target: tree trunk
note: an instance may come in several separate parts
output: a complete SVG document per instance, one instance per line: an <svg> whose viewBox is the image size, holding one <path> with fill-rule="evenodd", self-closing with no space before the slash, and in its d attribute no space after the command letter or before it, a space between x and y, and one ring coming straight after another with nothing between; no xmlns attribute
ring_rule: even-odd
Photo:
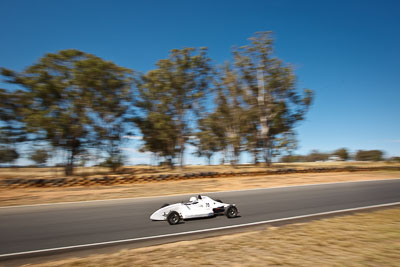
<svg viewBox="0 0 400 267"><path fill-rule="evenodd" d="M258 159L257 154L258 156L257 150L254 150L253 153L253 159L254 165L258 165Z"/></svg>
<svg viewBox="0 0 400 267"><path fill-rule="evenodd" d="M184 162L184 145L181 145L180 151L179 154L179 162L180 168L183 168Z"/></svg>
<svg viewBox="0 0 400 267"><path fill-rule="evenodd" d="M70 154L67 160L67 163L65 167L65 175L68 176L73 175L74 167L74 161L75 157L78 153L78 149L80 144L79 140L74 139L71 143L70 152Z"/></svg>
<svg viewBox="0 0 400 267"><path fill-rule="evenodd" d="M236 168L239 162L240 150L239 148L234 148L234 168Z"/></svg>
<svg viewBox="0 0 400 267"><path fill-rule="evenodd" d="M167 160L168 162L168 166L169 164L170 169L174 169L174 166L172 158L168 158Z"/></svg>
<svg viewBox="0 0 400 267"><path fill-rule="evenodd" d="M180 107L178 111L178 123L179 130L177 142L178 142L179 150L179 163L181 170L183 167L184 162L183 158L184 156L185 142L184 138L185 126L183 122L184 115L184 111L182 107Z"/></svg>
<svg viewBox="0 0 400 267"><path fill-rule="evenodd" d="M260 135L263 141L264 158L267 166L268 168L270 165L270 156L269 149L270 145L269 134L270 129L269 128L268 117L268 113L272 111L268 109L268 102L269 95L267 92L267 100L265 94L264 79L262 69L260 65L257 71L258 87L258 94L257 98L259 111L259 117L261 129L261 131Z"/></svg>
<svg viewBox="0 0 400 267"><path fill-rule="evenodd" d="M267 167L270 167L271 165L272 151L270 139L268 136L265 138L264 149L264 156L265 162Z"/></svg>
<svg viewBox="0 0 400 267"><path fill-rule="evenodd" d="M222 151L222 156L220 160L220 165L224 165L225 163L226 153L226 149L225 147Z"/></svg>
<svg viewBox="0 0 400 267"><path fill-rule="evenodd" d="M71 150L70 155L67 160L67 163L65 167L65 174L66 176L70 176L73 175L73 169L74 155L75 157L73 150L72 152Z"/></svg>

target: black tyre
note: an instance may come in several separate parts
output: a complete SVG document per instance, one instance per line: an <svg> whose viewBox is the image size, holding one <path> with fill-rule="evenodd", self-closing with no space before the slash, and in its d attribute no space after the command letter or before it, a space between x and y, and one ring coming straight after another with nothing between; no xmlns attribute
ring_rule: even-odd
<svg viewBox="0 0 400 267"><path fill-rule="evenodd" d="M161 208L163 208L170 205L171 204L166 203L162 205Z"/></svg>
<svg viewBox="0 0 400 267"><path fill-rule="evenodd" d="M238 211L236 207L234 206L228 206L225 211L225 215L229 218L233 218L237 217L238 213Z"/></svg>
<svg viewBox="0 0 400 267"><path fill-rule="evenodd" d="M170 225L174 225L179 223L180 219L180 215L176 211L172 211L168 214L167 219L167 220Z"/></svg>

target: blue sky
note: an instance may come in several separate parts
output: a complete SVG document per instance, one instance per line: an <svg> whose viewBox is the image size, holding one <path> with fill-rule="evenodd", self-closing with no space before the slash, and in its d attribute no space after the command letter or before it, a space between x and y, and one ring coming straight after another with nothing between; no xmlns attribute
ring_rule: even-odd
<svg viewBox="0 0 400 267"><path fill-rule="evenodd" d="M0 1L1 40L0 45L0 66L20 70L33 63L46 53L71 48L83 50L126 67L145 72L153 68L156 61L168 57L168 51L175 48L207 46L209 50L209 55L217 65L230 59L231 46L246 44L246 40L256 32L269 30L274 31L276 55L294 66L299 88L309 88L315 91L316 99L306 119L297 129L299 141L299 153L307 153L313 149L329 151L345 146L352 151L359 149L382 149L390 156L400 156L400 50L400 1L381 0L377 1L291 1L287 0L241 1L91 1L55 1L51 0L25 1L15 0L11 1ZM147 155L131 152L131 163L147 162ZM189 156L187 163L201 163L204 161ZM137 148L132 142L131 147Z"/></svg>

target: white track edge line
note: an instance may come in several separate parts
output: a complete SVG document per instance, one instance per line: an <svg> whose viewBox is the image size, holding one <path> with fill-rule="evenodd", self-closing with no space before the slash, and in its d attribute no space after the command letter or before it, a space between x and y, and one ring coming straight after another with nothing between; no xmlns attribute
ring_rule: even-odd
<svg viewBox="0 0 400 267"><path fill-rule="evenodd" d="M176 236L180 236L205 232L236 228L271 223L283 221L293 220L311 217L327 215L346 212L361 210L366 209L384 207L391 206L400 205L400 202L393 202L389 203L374 205L346 209L330 211L297 216L283 218L242 224L229 226L197 230L184 232L153 236L136 238L119 240L109 241L94 243L62 247L29 251L20 252L4 254L0 254L0 258L10 257L13 256L26 255L46 252L59 251L78 248L92 247L104 245L119 244L130 242L145 240L149 240L159 238L171 237Z"/></svg>
<svg viewBox="0 0 400 267"><path fill-rule="evenodd" d="M59 205L78 204L112 201L135 200L147 199L152 198L161 198L196 194L198 193L183 193L181 194L177 194L158 196L133 197L127 198L102 199L95 200L75 201L66 202L46 203L37 204L19 205L4 206L0 206L0 209L20 208L31 207L44 206ZM334 184L357 183L367 182L388 181L399 180L400 178L391 178L389 179L385 179L363 180L354 181L332 182L318 183L297 185L279 186L263 188L255 188L234 190L222 191L200 192L202 194L211 194L224 193L237 192L248 191L265 190L286 188L303 187L310 186L327 185Z"/></svg>

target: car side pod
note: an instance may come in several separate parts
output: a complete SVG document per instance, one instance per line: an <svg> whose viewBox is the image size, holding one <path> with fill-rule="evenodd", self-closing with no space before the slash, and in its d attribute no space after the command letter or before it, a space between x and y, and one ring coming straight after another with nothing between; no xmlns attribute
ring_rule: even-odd
<svg viewBox="0 0 400 267"><path fill-rule="evenodd" d="M227 218L234 218L238 216L238 211L237 207L233 205L229 205L225 210L225 214Z"/></svg>

